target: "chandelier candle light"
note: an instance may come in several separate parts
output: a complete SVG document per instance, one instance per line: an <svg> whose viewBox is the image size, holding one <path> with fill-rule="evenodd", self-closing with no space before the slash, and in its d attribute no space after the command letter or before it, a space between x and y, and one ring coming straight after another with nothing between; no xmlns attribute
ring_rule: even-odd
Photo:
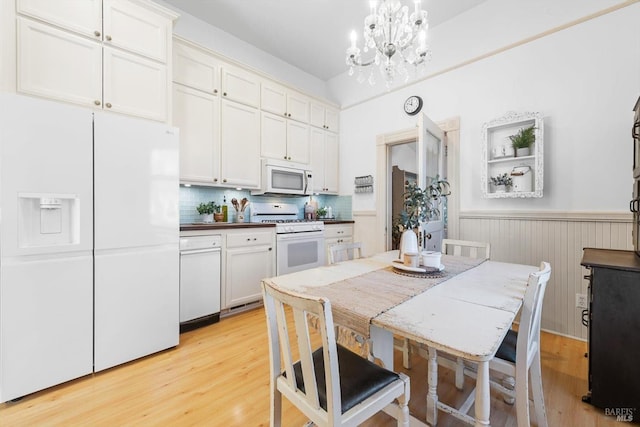
<svg viewBox="0 0 640 427"><path fill-rule="evenodd" d="M362 57L360 48L356 45L358 35L355 31L351 31L351 45L346 52L346 63L349 67L349 75L353 75L356 67L361 68L357 79L360 83L365 80L361 69L375 64L379 66L388 88L397 76L404 77L405 83L409 78L408 65L412 67L416 73L424 69L423 64L430 59L431 53L426 41L428 25L427 18L427 12L421 9L421 0L414 0L414 12L409 15L409 8L401 4L399 0L383 0L378 9L376 0L371 0L370 5L370 14L364 19L364 45L362 51L366 54L371 50L375 51L375 56ZM368 80L371 85L375 84L374 74L372 70Z"/></svg>

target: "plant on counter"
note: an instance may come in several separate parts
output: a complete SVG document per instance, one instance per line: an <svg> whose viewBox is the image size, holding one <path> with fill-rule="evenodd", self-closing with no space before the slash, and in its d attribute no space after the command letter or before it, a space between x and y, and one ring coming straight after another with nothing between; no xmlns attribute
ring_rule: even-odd
<svg viewBox="0 0 640 427"><path fill-rule="evenodd" d="M220 212L220 210L221 206L216 204L215 202L211 201L212 202L204 203L200 203L196 208L197 212L202 215L207 215L215 213Z"/></svg>
<svg viewBox="0 0 640 427"><path fill-rule="evenodd" d="M490 178L491 182L494 186L505 185L503 186L508 187L512 185L512 178L506 173L501 174L503 175L499 175Z"/></svg>
<svg viewBox="0 0 640 427"><path fill-rule="evenodd" d="M316 210L316 214L318 218L323 218L325 217L327 213L327 209L325 207L321 207Z"/></svg>

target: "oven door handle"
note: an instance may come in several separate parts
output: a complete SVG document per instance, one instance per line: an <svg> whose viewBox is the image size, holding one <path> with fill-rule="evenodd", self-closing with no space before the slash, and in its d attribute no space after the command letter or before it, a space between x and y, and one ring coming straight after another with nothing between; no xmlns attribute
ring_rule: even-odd
<svg viewBox="0 0 640 427"><path fill-rule="evenodd" d="M277 240L280 241L304 240L312 240L324 238L324 231L310 231L308 232L289 233L277 234Z"/></svg>

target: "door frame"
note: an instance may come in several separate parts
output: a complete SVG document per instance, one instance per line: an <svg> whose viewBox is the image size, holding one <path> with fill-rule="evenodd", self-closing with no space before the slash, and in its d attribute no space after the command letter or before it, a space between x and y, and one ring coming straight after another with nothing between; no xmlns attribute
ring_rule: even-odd
<svg viewBox="0 0 640 427"><path fill-rule="evenodd" d="M376 213L375 244L374 253L384 252L391 247L391 231L388 227L387 220L390 214L391 186L391 175L388 167L390 146L400 144L413 142L418 140L418 126L376 136L376 174L378 178L375 185L376 195ZM445 132L445 153L447 164L447 178L450 184L451 194L448 198L447 207L447 238L459 238L459 203L460 199L459 168L459 141L460 121L459 116L435 123Z"/></svg>

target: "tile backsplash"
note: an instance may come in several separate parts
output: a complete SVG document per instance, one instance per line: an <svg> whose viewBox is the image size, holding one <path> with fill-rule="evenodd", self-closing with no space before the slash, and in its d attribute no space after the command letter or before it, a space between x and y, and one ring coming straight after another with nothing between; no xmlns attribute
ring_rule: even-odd
<svg viewBox="0 0 640 427"><path fill-rule="evenodd" d="M228 221L232 223L235 219L235 211L231 203L232 198L239 200L245 197L251 202L274 203L290 203L297 204L302 218L305 204L311 197L318 202L318 207L331 206L336 219L352 219L352 200L351 196L316 195L312 196L296 197L252 196L249 190L240 190L198 186L187 187L180 185L180 224L194 223L202 221L201 216L197 213L196 208L200 203L213 201L221 206L225 197L228 208ZM245 221L250 222L251 204L245 211Z"/></svg>

